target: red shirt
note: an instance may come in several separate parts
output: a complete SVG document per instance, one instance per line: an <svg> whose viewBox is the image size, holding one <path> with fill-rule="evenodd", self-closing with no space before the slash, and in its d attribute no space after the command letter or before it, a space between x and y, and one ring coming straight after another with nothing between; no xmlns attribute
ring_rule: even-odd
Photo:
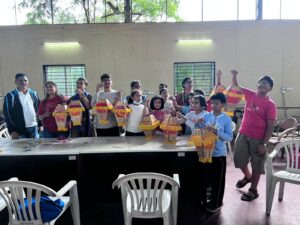
<svg viewBox="0 0 300 225"><path fill-rule="evenodd" d="M267 96L258 96L256 92L248 89L242 88L242 90L245 95L246 105L245 103L244 113L241 125L239 132L252 138L262 140L265 136L267 125L267 120L276 120L277 116L277 111L275 103Z"/></svg>
<svg viewBox="0 0 300 225"><path fill-rule="evenodd" d="M48 112L52 115L50 117L45 118L42 122L45 129L50 132L57 132L57 126L55 120L56 119L52 116L53 111L54 113L55 108L58 104L62 104L62 100L60 96L55 96L55 97L51 99L47 98L43 100L42 101L39 106L38 113L38 115L41 115L47 112Z"/></svg>

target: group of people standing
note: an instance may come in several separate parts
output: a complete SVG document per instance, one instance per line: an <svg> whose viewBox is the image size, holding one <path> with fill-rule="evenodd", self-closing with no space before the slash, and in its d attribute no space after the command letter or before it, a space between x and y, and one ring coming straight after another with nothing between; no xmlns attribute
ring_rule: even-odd
<svg viewBox="0 0 300 225"><path fill-rule="evenodd" d="M143 132L139 128L139 124L144 116L151 113L162 122L167 114L175 115L184 128L183 134L190 135L194 129L206 127L218 137L213 154L212 163L208 165L201 162L203 184L200 191L201 203L208 212L217 212L222 205L225 187L226 163L227 148L224 142L230 142L233 138L231 118L222 111L226 103L226 96L222 93L216 93L210 97L209 102L204 96L203 91L194 89L193 80L188 77L182 80L183 92L173 97L169 93L167 84L159 84L159 95L149 98L143 95L140 80L133 80L130 85L131 91L130 95L126 97L127 105L133 112L129 113L125 136L144 136ZM38 127L42 127L42 138L70 137L85 137L92 136L92 126L89 112L99 99L107 99L113 105L122 100L121 92L112 88L113 83L111 75L105 73L101 77L94 96L87 92L88 81L84 78L79 78L76 82L76 94L69 99L58 94L57 85L51 81L45 82L46 96L41 102L36 91L28 87L28 76L19 72L15 77L16 88L5 96L3 109L8 129L13 139L22 138L39 138ZM245 96L245 103L244 114L240 130L235 142L234 165L243 172L244 178L237 182L236 187L242 188L251 182L251 187L240 199L250 201L258 197L257 187L261 174L264 174L264 167L266 152L266 145L271 135L276 117L276 104L267 96L273 87L273 81L271 77L265 76L258 79L256 91L241 87L241 90ZM79 100L85 109L82 120L82 126L71 127L68 132L57 132L55 120L52 114L57 104L67 104L72 100ZM105 124L98 123L96 116L94 124L97 136L119 136L122 130L118 127L116 118L113 112L109 112L107 118L109 122ZM232 83L238 86L236 70L232 70ZM211 192L209 200L207 197L207 190ZM250 160L252 171L247 168Z"/></svg>

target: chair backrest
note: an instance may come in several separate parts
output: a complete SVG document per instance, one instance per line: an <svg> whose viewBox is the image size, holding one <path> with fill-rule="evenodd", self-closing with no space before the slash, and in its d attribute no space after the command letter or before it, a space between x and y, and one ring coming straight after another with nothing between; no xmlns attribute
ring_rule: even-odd
<svg viewBox="0 0 300 225"><path fill-rule="evenodd" d="M275 146L274 151L278 152L282 149L284 149L286 158L286 170L289 172L296 173L300 174L300 140L289 140L278 144L278 145Z"/></svg>
<svg viewBox="0 0 300 225"><path fill-rule="evenodd" d="M171 190L179 187L179 183L171 177L162 174L154 173L134 173L126 175L121 176L116 180L115 180L112 186L121 188L122 194L123 208L126 203L126 199L129 194L131 202L131 208L132 212L136 212L146 214L162 214L162 196L164 191L169 184Z"/></svg>
<svg viewBox="0 0 300 225"><path fill-rule="evenodd" d="M297 127L297 121L296 119L291 117L292 118L288 118L282 121L278 124L281 129L285 130L290 128Z"/></svg>
<svg viewBox="0 0 300 225"><path fill-rule="evenodd" d="M11 137L9 133L7 128L5 128L1 130L0 133L0 138L12 139L11 138Z"/></svg>
<svg viewBox="0 0 300 225"><path fill-rule="evenodd" d="M45 193L46 195L54 197L58 194L53 190L43 185L31 182L23 181L0 181L0 195L3 199L8 209L9 217L9 225L38 225L43 224L41 216L40 205L40 201L41 193ZM32 199L35 198L35 207L33 210ZM25 198L27 198L28 207L26 208Z"/></svg>
<svg viewBox="0 0 300 225"><path fill-rule="evenodd" d="M293 115L295 116L291 116L296 119L298 124L300 124L300 115Z"/></svg>

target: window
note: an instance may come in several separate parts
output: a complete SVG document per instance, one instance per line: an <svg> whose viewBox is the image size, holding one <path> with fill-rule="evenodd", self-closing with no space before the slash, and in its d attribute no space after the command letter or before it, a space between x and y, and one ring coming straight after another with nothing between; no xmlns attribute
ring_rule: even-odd
<svg viewBox="0 0 300 225"><path fill-rule="evenodd" d="M263 3L263 19L280 19L281 4L281 0L264 0Z"/></svg>
<svg viewBox="0 0 300 225"><path fill-rule="evenodd" d="M215 77L215 62L194 62L189 63L174 63L174 67L175 85L174 84L175 90L175 94L183 91L182 85L182 81L185 77L189 77L193 78L194 84L194 89L199 89L203 90L206 95L209 95L214 85Z"/></svg>
<svg viewBox="0 0 300 225"><path fill-rule="evenodd" d="M65 95L70 97L70 96L74 95L76 87L76 80L81 77L85 77L85 65L45 65L43 66L44 74L44 82L51 81L55 82L57 85L58 90L59 94Z"/></svg>
<svg viewBox="0 0 300 225"><path fill-rule="evenodd" d="M300 1L298 0L281 0L281 19L300 19L299 9L300 5Z"/></svg>
<svg viewBox="0 0 300 225"><path fill-rule="evenodd" d="M237 0L225 0L227 1L221 0L203 0L203 21L211 21L230 20L237 20Z"/></svg>
<svg viewBox="0 0 300 225"><path fill-rule="evenodd" d="M256 18L256 0L239 0L238 3L238 20L255 20Z"/></svg>

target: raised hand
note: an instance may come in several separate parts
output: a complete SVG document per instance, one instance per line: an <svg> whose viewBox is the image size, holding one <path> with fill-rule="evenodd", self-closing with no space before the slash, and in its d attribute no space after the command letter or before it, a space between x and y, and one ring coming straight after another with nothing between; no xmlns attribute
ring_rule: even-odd
<svg viewBox="0 0 300 225"><path fill-rule="evenodd" d="M231 71L232 76L233 75L237 75L238 74L238 70L234 69L232 70Z"/></svg>

